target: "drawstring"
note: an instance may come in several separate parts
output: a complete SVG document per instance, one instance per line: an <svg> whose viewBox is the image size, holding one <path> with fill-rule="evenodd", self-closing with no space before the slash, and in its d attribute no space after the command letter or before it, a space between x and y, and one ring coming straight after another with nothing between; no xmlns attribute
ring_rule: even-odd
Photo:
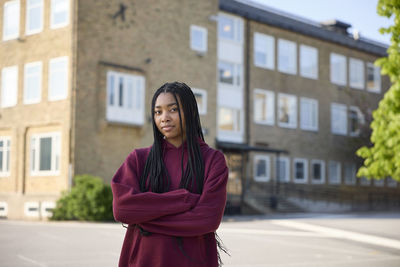
<svg viewBox="0 0 400 267"><path fill-rule="evenodd" d="M145 230L140 226L137 224L131 225L125 226L127 225L122 224L123 227L127 229L138 228L140 232L141 236L150 236L152 233Z"/></svg>

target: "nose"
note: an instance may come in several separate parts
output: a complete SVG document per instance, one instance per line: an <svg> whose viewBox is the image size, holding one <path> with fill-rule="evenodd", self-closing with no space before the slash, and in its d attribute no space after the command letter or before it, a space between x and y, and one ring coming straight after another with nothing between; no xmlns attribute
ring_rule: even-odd
<svg viewBox="0 0 400 267"><path fill-rule="evenodd" d="M168 122L170 121L170 117L168 112L163 112L161 116L161 122Z"/></svg>

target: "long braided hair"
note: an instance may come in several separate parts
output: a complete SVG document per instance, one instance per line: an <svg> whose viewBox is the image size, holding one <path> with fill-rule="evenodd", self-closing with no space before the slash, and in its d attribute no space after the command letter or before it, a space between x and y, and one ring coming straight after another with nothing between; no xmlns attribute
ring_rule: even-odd
<svg viewBox="0 0 400 267"><path fill-rule="evenodd" d="M189 86L184 83L176 82L171 83L166 83L159 88L155 93L152 99L151 108L154 141L145 164L143 172L140 179L140 189L142 192L151 191L157 193L169 192L171 180L169 174L163 161L163 153L162 142L163 136L156 126L154 118L155 103L158 97L161 93L171 93L177 103L180 121L180 128L185 132L187 145L188 159L187 164L184 168L183 163L184 146L182 145L182 149L181 166L182 176L180 184L180 188L184 188L193 193L201 194L203 189L204 179L204 161L200 149L198 138L204 139L198 111L197 103L194 95ZM182 110L186 126L185 129L183 129L182 120ZM179 106L179 98L182 107ZM182 144L184 142L182 133Z"/></svg>

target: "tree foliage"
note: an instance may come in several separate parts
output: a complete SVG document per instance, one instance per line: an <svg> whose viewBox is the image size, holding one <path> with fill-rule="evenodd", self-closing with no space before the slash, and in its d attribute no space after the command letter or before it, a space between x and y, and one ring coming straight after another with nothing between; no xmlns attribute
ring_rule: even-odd
<svg viewBox="0 0 400 267"><path fill-rule="evenodd" d="M358 150L356 154L364 159L364 164L358 171L357 176L380 179L387 177L391 177L400 182L400 0L379 0L377 8L378 14L389 18L394 17L394 25L387 28L380 29L381 34L391 34L391 44L387 51L389 56L377 60L374 64L381 67L381 73L389 76L392 84L391 88L386 92L378 107L373 113L373 120L371 124L372 133L371 136L372 147L363 147Z"/></svg>
<svg viewBox="0 0 400 267"><path fill-rule="evenodd" d="M74 220L97 221L109 221L113 220L112 203L112 192L110 186L104 184L101 178L89 175L78 175L74 177L74 185L70 192L64 192L61 198L57 201L51 220Z"/></svg>

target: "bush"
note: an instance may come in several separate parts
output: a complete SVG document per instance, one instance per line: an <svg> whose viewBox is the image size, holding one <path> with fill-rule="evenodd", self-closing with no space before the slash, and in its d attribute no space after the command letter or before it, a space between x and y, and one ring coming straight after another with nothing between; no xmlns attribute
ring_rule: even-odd
<svg viewBox="0 0 400 267"><path fill-rule="evenodd" d="M97 221L109 221L113 220L112 203L112 192L110 186L104 184L101 178L90 175L78 175L74 177L74 185L70 192L63 192L62 197L57 201L51 220L74 220Z"/></svg>

